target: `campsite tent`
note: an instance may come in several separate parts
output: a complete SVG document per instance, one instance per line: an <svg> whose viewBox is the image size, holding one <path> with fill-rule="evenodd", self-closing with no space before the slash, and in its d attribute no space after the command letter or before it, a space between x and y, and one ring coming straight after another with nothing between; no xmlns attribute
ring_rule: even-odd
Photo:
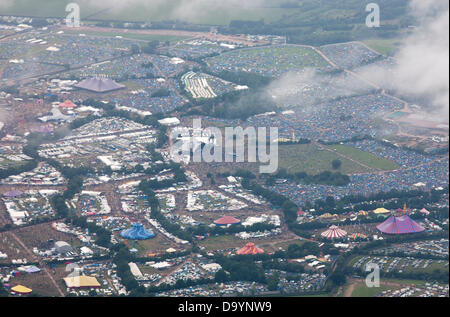
<svg viewBox="0 0 450 317"><path fill-rule="evenodd" d="M117 83L114 81L108 78L104 78L94 77L96 78L92 78L86 79L75 85L75 87L99 93L103 93L112 91L124 88L125 86Z"/></svg>
<svg viewBox="0 0 450 317"><path fill-rule="evenodd" d="M427 209L424 208L420 210L421 213L427 215L431 214L430 213Z"/></svg>
<svg viewBox="0 0 450 317"><path fill-rule="evenodd" d="M265 251L257 247L256 246L255 244L250 242L251 243L248 243L242 248L237 251L236 254L241 255L247 255L251 254L253 255L265 253L263 252Z"/></svg>
<svg viewBox="0 0 450 317"><path fill-rule="evenodd" d="M377 226L377 229L383 233L388 234L400 234L417 233L426 230L420 225L414 221L407 215L404 215L399 217L393 216L390 217L385 221Z"/></svg>
<svg viewBox="0 0 450 317"><path fill-rule="evenodd" d="M329 229L321 233L321 236L325 238L331 239L336 238L342 238L346 236L347 234L347 232L341 229L334 225L332 225Z"/></svg>
<svg viewBox="0 0 450 317"><path fill-rule="evenodd" d="M145 229L143 225L139 223L134 223L131 228L128 229L121 232L120 235L122 238L134 240L144 240L152 238L156 235L150 230Z"/></svg>

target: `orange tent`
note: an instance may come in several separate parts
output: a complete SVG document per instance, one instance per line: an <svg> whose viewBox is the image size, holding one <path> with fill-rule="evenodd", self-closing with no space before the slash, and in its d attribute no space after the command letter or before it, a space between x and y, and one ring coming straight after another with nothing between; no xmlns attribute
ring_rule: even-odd
<svg viewBox="0 0 450 317"><path fill-rule="evenodd" d="M64 102L59 104L59 107L63 108L72 109L77 107L77 105L72 102L73 101L67 100Z"/></svg>
<svg viewBox="0 0 450 317"><path fill-rule="evenodd" d="M242 248L237 251L236 254L241 255L246 255L251 254L253 255L265 253L263 252L265 251L257 247L256 246L255 244L250 242L251 243L248 243Z"/></svg>

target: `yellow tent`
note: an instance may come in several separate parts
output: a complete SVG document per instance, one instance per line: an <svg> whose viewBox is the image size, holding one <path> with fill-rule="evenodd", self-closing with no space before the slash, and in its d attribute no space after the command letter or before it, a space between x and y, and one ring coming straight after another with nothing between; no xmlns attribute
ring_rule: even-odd
<svg viewBox="0 0 450 317"><path fill-rule="evenodd" d="M376 213L374 214L380 214L389 213L389 210L388 210L384 208L378 208L372 212Z"/></svg>
<svg viewBox="0 0 450 317"><path fill-rule="evenodd" d="M320 218L329 218L333 217L330 213L326 213L322 215L321 214Z"/></svg>
<svg viewBox="0 0 450 317"><path fill-rule="evenodd" d="M11 287L11 292L12 291L19 294L28 294L32 292L32 289L30 289L26 287L21 285L18 285L16 286L12 288Z"/></svg>
<svg viewBox="0 0 450 317"><path fill-rule="evenodd" d="M64 278L65 283L68 288L92 288L101 287L100 283L99 283L95 277L87 276L74 276L72 277L68 277Z"/></svg>

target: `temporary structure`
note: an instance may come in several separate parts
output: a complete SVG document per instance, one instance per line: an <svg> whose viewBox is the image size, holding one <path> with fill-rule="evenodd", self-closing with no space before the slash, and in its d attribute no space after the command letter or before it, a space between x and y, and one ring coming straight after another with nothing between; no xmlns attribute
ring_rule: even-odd
<svg viewBox="0 0 450 317"><path fill-rule="evenodd" d="M384 208L378 208L372 212L376 213L374 214L382 214L389 213L390 211Z"/></svg>
<svg viewBox="0 0 450 317"><path fill-rule="evenodd" d="M427 215L431 214L430 213L427 209L424 208L420 210L421 213Z"/></svg>
<svg viewBox="0 0 450 317"><path fill-rule="evenodd" d="M114 81L108 78L104 78L94 77L96 78L92 78L86 79L75 85L75 87L87 90L94 92L101 93L108 92L124 88L125 86L117 83Z"/></svg>
<svg viewBox="0 0 450 317"><path fill-rule="evenodd" d="M336 238L342 238L346 236L347 234L347 232L334 225L332 225L329 229L321 233L321 236L325 238L331 239Z"/></svg>
<svg viewBox="0 0 450 317"><path fill-rule="evenodd" d="M253 255L265 253L263 252L265 251L257 247L256 246L255 244L250 242L251 243L248 243L242 248L237 251L236 254L241 255L249 255L249 254Z"/></svg>
<svg viewBox="0 0 450 317"><path fill-rule="evenodd" d="M65 102L59 104L59 107L67 109L73 109L77 107L77 105L72 102L73 101L68 100L64 101Z"/></svg>
<svg viewBox="0 0 450 317"><path fill-rule="evenodd" d="M400 234L417 233L426 230L420 225L413 220L407 215L404 215L399 217L393 216L390 217L385 221L377 226L377 229L383 233L388 234Z"/></svg>
<svg viewBox="0 0 450 317"><path fill-rule="evenodd" d="M223 226L235 224L239 224L241 221L238 219L231 216L224 216L214 221L214 224L221 226Z"/></svg>
<svg viewBox="0 0 450 317"><path fill-rule="evenodd" d="M9 191L4 194L5 197L12 198L21 196L23 193L23 192L16 190L11 190L13 191Z"/></svg>
<svg viewBox="0 0 450 317"><path fill-rule="evenodd" d="M144 240L149 239L154 237L155 235L151 230L147 230L143 225L139 223L135 223L131 228L123 231L120 234L121 237L126 239L135 240Z"/></svg>
<svg viewBox="0 0 450 317"><path fill-rule="evenodd" d="M95 277L81 275L80 276L76 276L68 277L64 278L64 282L68 288L98 288L102 286L100 284Z"/></svg>
<svg viewBox="0 0 450 317"><path fill-rule="evenodd" d="M360 238L362 239L366 239L367 237L366 235L358 233L353 233L350 237L350 238L355 240L356 239Z"/></svg>
<svg viewBox="0 0 450 317"><path fill-rule="evenodd" d="M18 285L12 288L11 287L11 291L17 294L30 294L32 291L32 289L26 287L21 285Z"/></svg>

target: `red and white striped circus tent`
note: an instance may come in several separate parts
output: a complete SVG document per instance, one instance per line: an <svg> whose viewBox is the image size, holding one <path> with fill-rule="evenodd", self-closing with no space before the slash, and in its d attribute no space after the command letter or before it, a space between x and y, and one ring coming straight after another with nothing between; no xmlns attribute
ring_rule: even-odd
<svg viewBox="0 0 450 317"><path fill-rule="evenodd" d="M347 234L347 232L334 225L333 225L330 227L325 231L321 233L321 236L325 238L331 239L336 238L342 238L346 236Z"/></svg>
<svg viewBox="0 0 450 317"><path fill-rule="evenodd" d="M253 243L249 242L251 243L248 243L242 248L237 251L236 254L241 255L247 255L251 254L252 255L260 254L264 253L264 250L259 248Z"/></svg>

